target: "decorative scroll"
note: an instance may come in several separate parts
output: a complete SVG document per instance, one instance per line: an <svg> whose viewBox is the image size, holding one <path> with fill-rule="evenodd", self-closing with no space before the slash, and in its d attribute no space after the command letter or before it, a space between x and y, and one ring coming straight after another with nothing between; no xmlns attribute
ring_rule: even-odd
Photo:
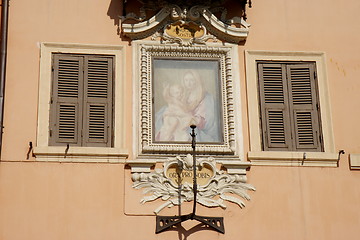
<svg viewBox="0 0 360 240"><path fill-rule="evenodd" d="M157 214L166 207L172 207L187 202L193 201L194 197L192 183L183 180L184 175L191 174L192 162L192 156L189 154L184 157L178 156L173 158L169 158L164 164L164 169L157 169L153 172L149 173L133 173L132 178L134 182L133 187L136 189L143 189L145 195L140 202L144 203L160 199L166 201L153 211ZM197 202L207 207L217 207L226 208L225 200L236 204L241 208L245 206L243 199L250 200L247 190L256 191L252 185L246 183L246 176L240 175L231 175L221 170L217 170L215 166L215 160L211 157L207 158L201 158L197 159L198 175L197 177L199 185L197 189ZM179 180L182 184L175 184L173 175L173 171L168 171L174 167L178 168L176 172ZM207 178L206 181L201 181L201 178ZM169 172L171 173L169 178Z"/></svg>
<svg viewBox="0 0 360 240"><path fill-rule="evenodd" d="M181 45L189 46L196 43L203 44L210 39L220 39L232 43L238 43L247 39L250 24L245 23L244 16L238 16L230 19L226 19L227 10L223 7L210 8L209 6L201 5L196 5L189 8L171 4L167 4L162 7L158 13L149 19L145 19L145 11L141 10L141 16L137 17L132 14L128 14L127 18L123 18L122 28L123 34L133 40L138 39L142 39L151 36L153 40L159 37L164 43L177 43ZM169 34L169 29L176 28L177 25L179 30L187 29L193 30L197 28L201 29L202 34L198 35L185 34L185 37L182 33L173 34ZM125 23L127 19L135 19L141 22L131 24ZM213 13L222 11L221 18L220 20Z"/></svg>

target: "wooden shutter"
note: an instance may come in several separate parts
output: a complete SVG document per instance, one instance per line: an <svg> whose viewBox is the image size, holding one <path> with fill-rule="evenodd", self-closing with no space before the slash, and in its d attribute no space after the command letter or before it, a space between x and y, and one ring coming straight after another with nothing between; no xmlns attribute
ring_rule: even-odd
<svg viewBox="0 0 360 240"><path fill-rule="evenodd" d="M80 57L55 54L53 57L53 80L50 117L50 145L62 145L66 143L74 145L80 145L81 133L80 129L82 128L81 123L82 95L83 63L83 59Z"/></svg>
<svg viewBox="0 0 360 240"><path fill-rule="evenodd" d="M111 146L112 113L112 77L113 59L110 57L105 57L87 56L85 63L85 95L84 93L86 107L84 107L84 115L85 117L83 122L84 126L84 144L87 146Z"/></svg>
<svg viewBox="0 0 360 240"><path fill-rule="evenodd" d="M322 147L320 140L321 135L319 111L319 107L317 93L317 87L315 77L315 64L311 63L280 63L273 62L269 63L258 63L259 85L263 148L264 150L275 151L321 151Z"/></svg>
<svg viewBox="0 0 360 240"><path fill-rule="evenodd" d="M317 88L315 80L315 68L314 64L296 64L294 65L287 65L287 71L289 86L290 98L289 105L291 113L292 122L294 123L293 131L294 139L294 147L296 150L317 151L321 151L321 145L319 141L320 131L318 107Z"/></svg>
<svg viewBox="0 0 360 240"><path fill-rule="evenodd" d="M53 54L53 80L52 95L50 111L50 145L61 145L68 144L76 146L94 146L103 147L112 145L112 113L113 95L112 90L113 68L113 57L109 56L83 55Z"/></svg>
<svg viewBox="0 0 360 240"><path fill-rule="evenodd" d="M258 65L259 75L260 101L261 103L260 108L261 112L262 134L263 144L264 150L288 150L291 148L290 139L290 126L287 96L288 96L286 84L286 72L284 66L280 64L268 64L264 63Z"/></svg>

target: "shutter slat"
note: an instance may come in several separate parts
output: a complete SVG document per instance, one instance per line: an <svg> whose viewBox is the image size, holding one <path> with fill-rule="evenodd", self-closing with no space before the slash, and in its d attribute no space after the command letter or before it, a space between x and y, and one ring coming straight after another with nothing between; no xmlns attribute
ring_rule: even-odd
<svg viewBox="0 0 360 240"><path fill-rule="evenodd" d="M283 112L281 111L277 111L271 110L269 111L268 112L268 122L269 120L268 134L270 139L270 143L273 144L280 144L284 146L285 146L286 142L284 124L284 119Z"/></svg>
<svg viewBox="0 0 360 240"><path fill-rule="evenodd" d="M77 98L79 94L79 90L80 68L80 59L78 58L60 58L58 61L58 67L57 82L58 86L57 89L58 97L62 97L64 98L68 97Z"/></svg>
<svg viewBox="0 0 360 240"><path fill-rule="evenodd" d="M281 66L275 65L264 65L262 69L263 79L263 88L265 103L284 103L284 98L283 79L283 75Z"/></svg>
<svg viewBox="0 0 360 240"><path fill-rule="evenodd" d="M310 69L307 64L306 66L302 67L294 67L290 68L291 90L292 94L292 98L293 104L312 104L312 99L311 80Z"/></svg>
<svg viewBox="0 0 360 240"><path fill-rule="evenodd" d="M89 59L88 63L88 67L87 78L88 76L87 97L90 98L108 98L108 88L109 72L109 68L112 66L109 66L109 60L107 59Z"/></svg>
<svg viewBox="0 0 360 240"><path fill-rule="evenodd" d="M59 115L58 120L59 118L58 129L58 134L60 141L67 142L74 142L78 139L76 139L77 136L76 131L77 133L76 124L77 126L76 111L77 113L76 105L62 104L60 104L59 109Z"/></svg>
<svg viewBox="0 0 360 240"><path fill-rule="evenodd" d="M89 108L89 137L91 140L100 141L104 142L106 137L106 120L105 122L106 114L106 107L104 106L90 105Z"/></svg>
<svg viewBox="0 0 360 240"><path fill-rule="evenodd" d="M315 143L315 138L313 129L313 125L312 123L313 121L311 112L296 112L296 122L297 128L298 142L299 146L304 147L312 147Z"/></svg>
<svg viewBox="0 0 360 240"><path fill-rule="evenodd" d="M297 112L296 115L296 120L298 132L299 144L301 145L314 144L314 137L312 129L313 129L312 122L311 112Z"/></svg>

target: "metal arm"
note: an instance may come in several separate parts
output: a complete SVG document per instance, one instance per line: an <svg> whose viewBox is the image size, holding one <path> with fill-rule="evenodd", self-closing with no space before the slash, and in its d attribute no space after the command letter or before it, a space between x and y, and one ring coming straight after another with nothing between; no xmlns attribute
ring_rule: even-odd
<svg viewBox="0 0 360 240"><path fill-rule="evenodd" d="M193 210L191 220L195 215L196 210L197 194L197 183L196 166L196 154L195 150L196 146L196 136L195 131L196 125L191 125L190 127L192 130L191 134L190 134L192 138L192 147L193 153L192 151L193 163L193 191L194 197L193 206Z"/></svg>
<svg viewBox="0 0 360 240"><path fill-rule="evenodd" d="M156 216L156 233L162 232L182 222L189 220L196 220L200 222L221 233L225 232L224 228L223 217L214 217L198 216L196 215L197 191L197 182L196 167L197 169L196 162L196 149L195 151L196 143L196 136L195 131L196 125L192 124L190 127L192 130L190 134L192 138L192 142L191 144L192 148L193 166L193 192L194 196L193 207L193 211L191 214L176 216Z"/></svg>

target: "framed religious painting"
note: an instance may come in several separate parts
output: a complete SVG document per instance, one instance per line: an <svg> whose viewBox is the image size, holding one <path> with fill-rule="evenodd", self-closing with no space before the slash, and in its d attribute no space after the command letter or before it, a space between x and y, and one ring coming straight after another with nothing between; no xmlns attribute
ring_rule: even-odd
<svg viewBox="0 0 360 240"><path fill-rule="evenodd" d="M138 89L139 113L139 144L141 153L161 153L165 154L182 153L191 151L191 130L190 125L195 125L196 140L197 144L195 151L206 154L235 154L235 129L231 51L231 47L208 47L202 46L192 47L140 45L140 68Z"/></svg>
<svg viewBox="0 0 360 240"><path fill-rule="evenodd" d="M207 59L203 60L171 59L153 57L152 62L152 95L154 99L152 106L153 128L152 136L154 143L188 143L191 139L189 126L192 124L196 126L197 142L205 144L223 144L222 116L221 101L222 103L221 88L219 77L219 61Z"/></svg>

